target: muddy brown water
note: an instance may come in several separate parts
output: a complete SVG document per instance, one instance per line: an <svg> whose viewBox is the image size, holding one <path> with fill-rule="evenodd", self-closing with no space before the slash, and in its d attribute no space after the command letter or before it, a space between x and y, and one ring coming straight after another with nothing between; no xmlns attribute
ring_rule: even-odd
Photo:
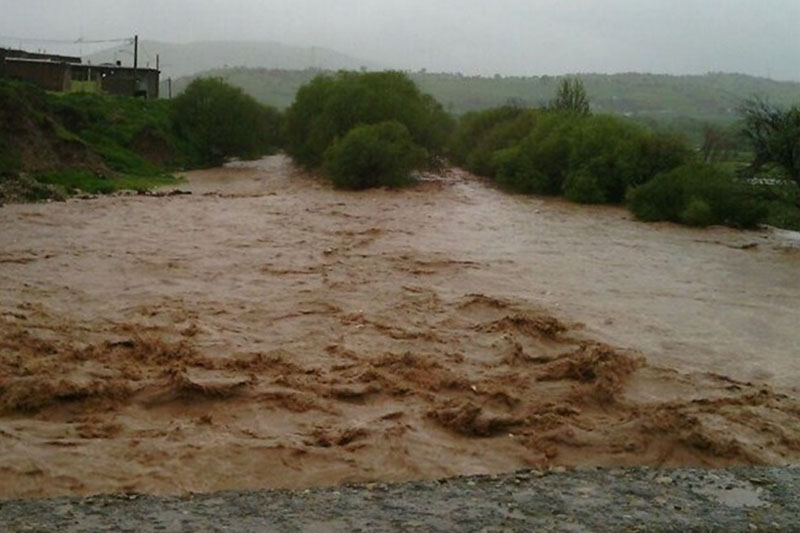
<svg viewBox="0 0 800 533"><path fill-rule="evenodd" d="M563 201L507 195L456 169L426 179L416 188L401 191L339 192L295 169L282 156L189 174L184 185L193 195L156 198L133 196L49 204L4 206L0 216L0 498L127 491L162 493L258 488L296 488L361 481L394 481L507 471L527 466L787 464L800 459L800 237L795 233L768 229L750 233L721 228L701 230L634 222L623 209L574 206Z"/></svg>

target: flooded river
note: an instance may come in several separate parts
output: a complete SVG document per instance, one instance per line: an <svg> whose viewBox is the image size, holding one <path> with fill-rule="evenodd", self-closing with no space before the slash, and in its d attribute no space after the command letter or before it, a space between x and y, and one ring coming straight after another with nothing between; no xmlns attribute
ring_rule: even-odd
<svg viewBox="0 0 800 533"><path fill-rule="evenodd" d="M773 230L690 229L667 224L642 224L618 208L577 206L557 200L508 195L459 170L451 170L404 191L340 192L293 169L286 158L279 156L190 174L180 187L194 194L159 197L134 196L0 207L0 497L37 497L57 494L132 491L164 493L274 487L293 488L358 481L392 481L507 471L526 466L784 464L800 459L800 239L796 233Z"/></svg>

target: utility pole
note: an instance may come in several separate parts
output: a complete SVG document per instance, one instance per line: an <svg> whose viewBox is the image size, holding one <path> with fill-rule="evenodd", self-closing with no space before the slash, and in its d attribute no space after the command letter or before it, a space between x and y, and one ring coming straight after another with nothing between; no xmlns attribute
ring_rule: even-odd
<svg viewBox="0 0 800 533"><path fill-rule="evenodd" d="M156 70L159 70L160 72L160 56L158 53L156 56Z"/></svg>
<svg viewBox="0 0 800 533"><path fill-rule="evenodd" d="M169 99L172 99L172 77L168 78L168 95Z"/></svg>
<svg viewBox="0 0 800 533"><path fill-rule="evenodd" d="M133 96L136 97L138 96L139 83L138 72L138 35L135 35L134 40L134 55L133 76L134 80L133 89Z"/></svg>

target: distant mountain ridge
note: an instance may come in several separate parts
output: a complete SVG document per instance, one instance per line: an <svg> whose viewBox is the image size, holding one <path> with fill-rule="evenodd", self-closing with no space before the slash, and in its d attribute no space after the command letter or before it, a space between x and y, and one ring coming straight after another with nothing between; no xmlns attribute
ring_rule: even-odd
<svg viewBox="0 0 800 533"><path fill-rule="evenodd" d="M726 122L738 118L738 109L744 99L756 96L762 97L777 105L786 106L800 103L800 82L785 82L739 74L718 73L679 76L658 74L623 73L619 74L576 74L584 83L595 111L622 114L634 117L655 119L661 122L679 118L699 121ZM553 76L509 77L483 77L441 73L416 72L409 75L424 92L431 94L450 112L457 115L470 111L508 104L529 107L545 105L554 95L561 77ZM298 89L319 73L316 69L294 70L273 69L223 68L210 70L173 81L173 94L177 95L197 76L219 77L242 89L264 103L283 109L291 104Z"/></svg>
<svg viewBox="0 0 800 533"><path fill-rule="evenodd" d="M381 68L376 63L349 56L326 48L292 46L270 41L208 41L184 43L170 43L157 41L141 40L139 50L139 65L154 68L156 64L156 55L160 56L160 65L162 72L162 79L188 76L208 70L229 67L288 69L358 70L363 67L370 69ZM109 49L86 56L84 60L96 64L120 60L127 65L133 62L132 46L127 45Z"/></svg>

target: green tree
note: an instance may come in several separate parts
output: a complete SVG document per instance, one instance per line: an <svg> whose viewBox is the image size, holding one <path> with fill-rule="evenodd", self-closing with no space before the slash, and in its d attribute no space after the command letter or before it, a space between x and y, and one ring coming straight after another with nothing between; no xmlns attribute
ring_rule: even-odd
<svg viewBox="0 0 800 533"><path fill-rule="evenodd" d="M590 103L583 83L580 79L574 78L565 78L560 82L555 99L551 103L550 107L555 110L572 112L584 116L590 114Z"/></svg>
<svg viewBox="0 0 800 533"><path fill-rule="evenodd" d="M204 163L211 164L219 164L229 157L253 158L268 152L277 144L280 127L280 118L277 111L261 104L238 88L232 86L217 78L201 78L193 81L187 88L173 103L173 116L179 132L197 148Z"/></svg>
<svg viewBox="0 0 800 533"><path fill-rule="evenodd" d="M420 92L415 83L401 72L371 72L365 73L341 72L334 75L319 75L300 89L292 106L287 110L285 128L286 147L289 154L299 163L309 168L318 167L322 162L326 151L336 139L344 137L354 127L392 121L398 122L406 127L415 144L425 149L433 156L440 155L448 139L452 126L450 118L433 98Z"/></svg>

